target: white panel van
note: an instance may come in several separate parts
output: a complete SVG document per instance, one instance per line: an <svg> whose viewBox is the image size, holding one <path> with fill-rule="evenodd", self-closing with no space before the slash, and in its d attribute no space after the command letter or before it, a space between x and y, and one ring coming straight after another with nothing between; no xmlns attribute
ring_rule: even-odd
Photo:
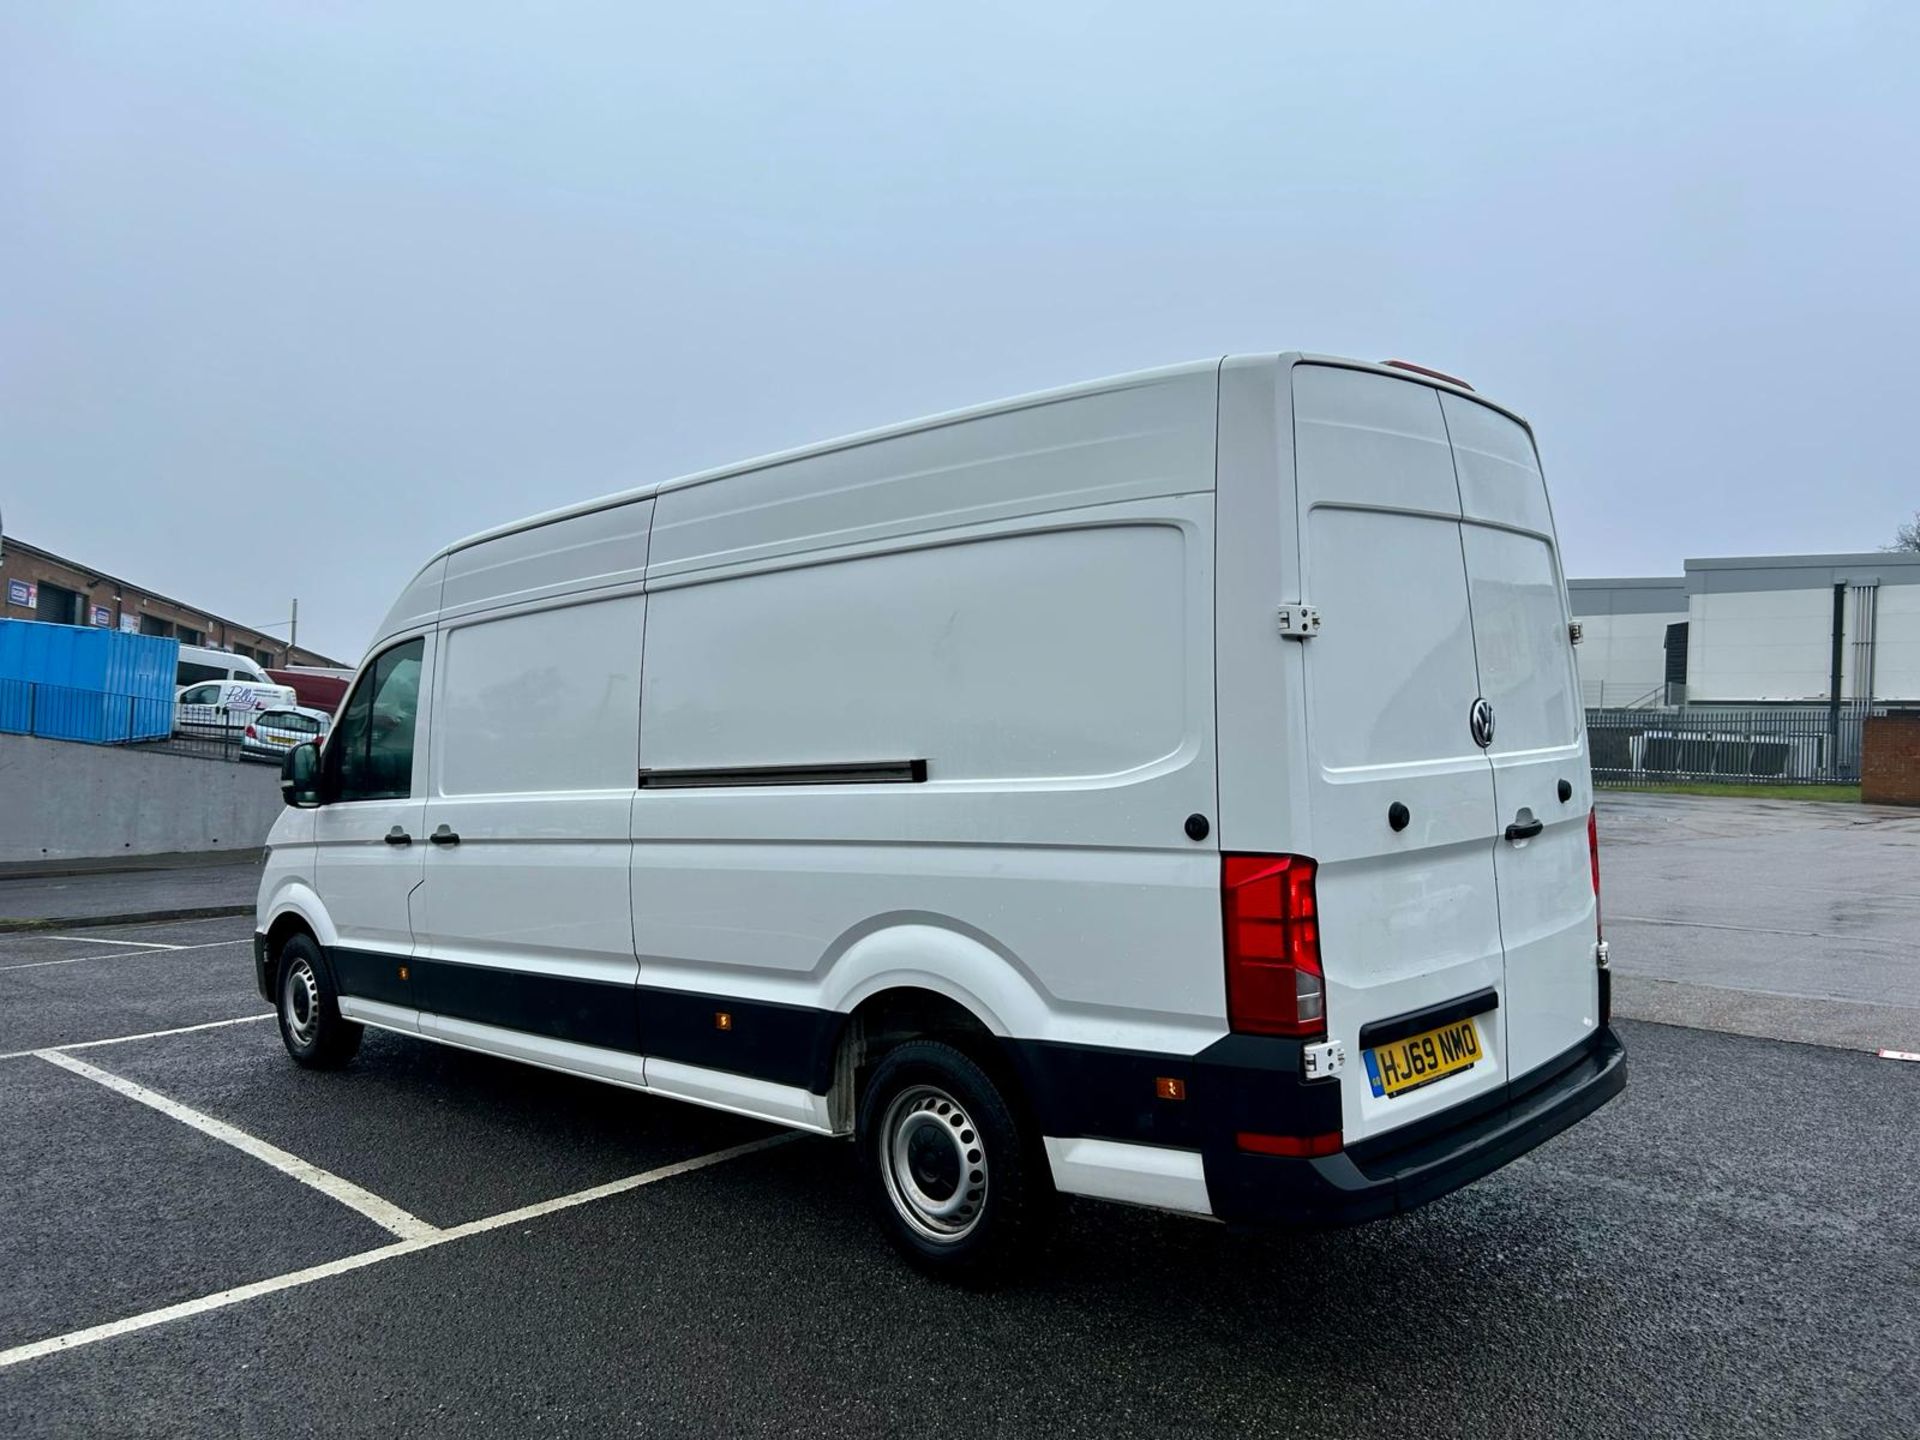
<svg viewBox="0 0 1920 1440"><path fill-rule="evenodd" d="M233 652L183 644L179 648L176 681L178 687L222 680L236 680L269 686L275 684L257 662L250 658Z"/></svg>
<svg viewBox="0 0 1920 1440"><path fill-rule="evenodd" d="M1625 1054L1611 1030L1586 742L1552 517L1531 431L1516 416L1440 375L1288 353L1217 360L1027 397L654 485L484 533L435 554L388 616L323 748L292 752L257 909L257 979L301 1065L344 1064L368 1024L828 1135L854 1135L876 1215L898 1248L932 1272L977 1279L1006 1272L1066 1192L1251 1223L1331 1226L1407 1210L1485 1174L1586 1116L1625 1085Z"/></svg>

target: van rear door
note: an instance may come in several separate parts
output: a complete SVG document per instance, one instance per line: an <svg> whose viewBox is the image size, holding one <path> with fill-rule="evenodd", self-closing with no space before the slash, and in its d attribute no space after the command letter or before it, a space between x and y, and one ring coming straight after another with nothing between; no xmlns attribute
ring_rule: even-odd
<svg viewBox="0 0 1920 1440"><path fill-rule="evenodd" d="M1475 1098L1498 1098L1506 1082L1506 984L1495 871L1496 792L1492 770L1472 731L1472 712L1480 695L1458 484L1438 392L1427 385L1336 366L1300 365L1293 370L1294 444L1304 599L1321 611L1322 628L1304 643L1309 805L1330 1038L1342 1042L1348 1055L1342 1123L1348 1145ZM1428 1030L1466 1010L1479 1052L1466 1067L1396 1092L1394 1077L1376 1072L1364 1050Z"/></svg>
<svg viewBox="0 0 1920 1440"><path fill-rule="evenodd" d="M1515 1081L1587 1038L1598 1024L1595 904L1587 827L1592 798L1566 604L1548 499L1532 438L1520 423L1490 407L1450 392L1437 395L1453 451L1463 516L1462 530L1480 688L1495 720L1490 746L1498 832L1494 852L1506 978L1505 1006L1508 1068Z"/></svg>

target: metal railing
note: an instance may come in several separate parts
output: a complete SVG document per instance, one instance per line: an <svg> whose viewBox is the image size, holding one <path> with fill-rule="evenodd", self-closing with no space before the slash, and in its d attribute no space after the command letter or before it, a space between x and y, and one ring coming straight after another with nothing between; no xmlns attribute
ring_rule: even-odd
<svg viewBox="0 0 1920 1440"><path fill-rule="evenodd" d="M243 751L244 717L232 725L176 726L177 705L171 696L161 699L0 678L0 734L30 735L42 738L186 754L227 761L256 758Z"/></svg>
<svg viewBox="0 0 1920 1440"><path fill-rule="evenodd" d="M1668 685L1664 682L1649 686L1637 683L1628 684L1596 679L1581 681L1582 706L1588 710L1607 709L1643 709L1663 707L1669 700Z"/></svg>
<svg viewBox="0 0 1920 1440"><path fill-rule="evenodd" d="M1864 720L1880 708L1866 701L1846 701L1837 706L1823 703L1738 707L1700 704L1658 709L1591 708L1587 712L1588 741L1595 784L1617 788L1655 788L1678 782L1713 782L1782 785L1858 784Z"/></svg>

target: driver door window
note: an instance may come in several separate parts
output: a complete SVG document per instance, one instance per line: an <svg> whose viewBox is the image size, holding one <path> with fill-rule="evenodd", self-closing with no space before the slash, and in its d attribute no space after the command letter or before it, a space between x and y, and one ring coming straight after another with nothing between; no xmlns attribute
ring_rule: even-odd
<svg viewBox="0 0 1920 1440"><path fill-rule="evenodd" d="M413 639L384 652L361 677L347 703L327 749L328 799L334 802L398 799L410 796L424 639Z"/></svg>

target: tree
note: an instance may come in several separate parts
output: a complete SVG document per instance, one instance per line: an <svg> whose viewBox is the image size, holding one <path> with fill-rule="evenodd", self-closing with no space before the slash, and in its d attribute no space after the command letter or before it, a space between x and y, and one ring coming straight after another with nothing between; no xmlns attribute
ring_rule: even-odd
<svg viewBox="0 0 1920 1440"><path fill-rule="evenodd" d="M1916 511L1912 520L1898 526L1893 544L1885 548L1891 551L1904 552L1920 552L1920 511Z"/></svg>

